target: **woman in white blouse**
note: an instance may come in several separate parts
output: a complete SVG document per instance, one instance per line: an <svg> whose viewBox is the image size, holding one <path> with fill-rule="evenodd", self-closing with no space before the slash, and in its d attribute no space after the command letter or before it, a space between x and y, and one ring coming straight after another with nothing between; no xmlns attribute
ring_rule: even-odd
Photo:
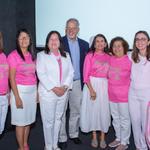
<svg viewBox="0 0 150 150"><path fill-rule="evenodd" d="M136 150L148 150L148 149L145 138L146 126L147 107L150 100L150 42L149 44L150 38L146 31L138 31L135 35L134 39L133 48L131 55L129 55L132 61L131 77L131 81L129 93L129 109L131 117L132 128L133 130L134 140L136 148Z"/></svg>
<svg viewBox="0 0 150 150"><path fill-rule="evenodd" d="M46 40L45 49L45 50L37 54L37 74L39 78L39 96L41 113L43 125L45 142L45 149L48 150L60 150L60 148L58 148L58 136L60 128L61 120L64 110L67 98L67 96L68 90L72 88L73 76L73 69L72 65L71 60L68 54L64 51L62 39L58 31L51 31L47 36Z"/></svg>

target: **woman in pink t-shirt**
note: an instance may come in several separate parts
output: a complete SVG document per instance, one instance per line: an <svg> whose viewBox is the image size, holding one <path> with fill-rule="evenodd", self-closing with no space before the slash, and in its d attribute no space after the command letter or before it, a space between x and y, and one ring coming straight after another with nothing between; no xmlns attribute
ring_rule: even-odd
<svg viewBox="0 0 150 150"><path fill-rule="evenodd" d="M8 73L9 69L6 57L4 53L3 52L3 41L2 34L0 31L0 133L1 135L4 129L5 122L8 108Z"/></svg>
<svg viewBox="0 0 150 150"><path fill-rule="evenodd" d="M96 148L98 146L97 133L96 131L101 131L100 138L100 147L102 148L106 148L105 135L108 131L110 123L110 114L109 107L108 92L107 77L108 73L110 56L106 53L108 49L108 46L107 41L104 35L100 34L99 34L94 37L94 39L92 45L89 52L86 57L84 63L84 71L83 69L84 75L84 83L85 83L83 91L83 97L81 107L80 127L83 132L91 132L92 130L92 137L91 146Z"/></svg>
<svg viewBox="0 0 150 150"><path fill-rule="evenodd" d="M11 109L11 123L16 126L16 137L18 142L19 148L19 150L29 150L28 142L28 138L30 129L30 124L31 124L36 121L35 120L36 112L37 84L36 86L37 82L35 71L35 57L32 43L31 36L27 30L26 29L22 29L18 31L16 39L17 46L16 50L15 50L10 53L8 57L8 61L10 68L10 76L11 90L12 88L10 101Z"/></svg>
<svg viewBox="0 0 150 150"><path fill-rule="evenodd" d="M110 62L110 66L108 76L108 90L110 103L110 107L111 113L113 120L113 126L115 130L115 134L116 138L114 141L109 144L109 147L117 147L116 150L124 150L128 148L129 141L130 135L130 119L128 105L128 94L130 83L131 63L127 55L126 56L129 47L127 42L121 37L116 37L111 40L110 47L110 51L111 51L113 55L111 57Z"/></svg>

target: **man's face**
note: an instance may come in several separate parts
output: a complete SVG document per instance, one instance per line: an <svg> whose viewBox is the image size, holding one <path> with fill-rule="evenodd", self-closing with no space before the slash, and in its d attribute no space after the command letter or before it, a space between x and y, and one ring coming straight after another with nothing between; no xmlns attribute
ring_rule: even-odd
<svg viewBox="0 0 150 150"><path fill-rule="evenodd" d="M71 21L69 22L68 23L66 29L66 35L70 38L68 39L75 40L79 31L79 27L78 27L76 22L75 21Z"/></svg>

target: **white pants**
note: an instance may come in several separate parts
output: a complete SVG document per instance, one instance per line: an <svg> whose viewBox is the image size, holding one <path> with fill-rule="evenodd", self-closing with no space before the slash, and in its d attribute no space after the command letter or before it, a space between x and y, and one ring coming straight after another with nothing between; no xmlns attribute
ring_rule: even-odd
<svg viewBox="0 0 150 150"><path fill-rule="evenodd" d="M58 141L58 137L60 129L61 121L65 106L67 97L67 94L61 97L56 96L54 93L47 94L43 94L39 93L40 103L41 114L42 118L44 134L45 144L45 149L48 150L52 150L52 149L57 147Z"/></svg>
<svg viewBox="0 0 150 150"><path fill-rule="evenodd" d="M73 82L73 87L71 91L69 91L68 96L68 100L66 103L65 110L64 114L63 115L61 127L60 131L59 142L65 142L67 141L66 124L66 112L68 104L68 101L69 101L70 114L69 123L69 134L70 138L75 138L79 136L79 126L80 112L81 100L82 96L81 85L81 81L79 80Z"/></svg>
<svg viewBox="0 0 150 150"><path fill-rule="evenodd" d="M149 147L150 150L150 100L149 102L147 111L147 115L146 128L146 137L147 143Z"/></svg>
<svg viewBox="0 0 150 150"><path fill-rule="evenodd" d="M148 149L146 143L145 135L146 125L146 121L147 109L148 103L150 99L149 95L150 93L150 91L144 90L135 90L131 88L130 87L129 94L129 108L131 119L132 126L134 138L135 146L140 150L146 150Z"/></svg>
<svg viewBox="0 0 150 150"><path fill-rule="evenodd" d="M115 130L116 138L117 141L121 141L121 144L125 144L123 145L129 144L129 140L131 131L131 125L130 121L129 108L128 103L118 103L110 102L110 106L111 114L113 119L112 124L113 122L113 126Z"/></svg>
<svg viewBox="0 0 150 150"><path fill-rule="evenodd" d="M8 108L8 99L7 95L3 96L0 96L0 133L1 135L4 129L5 122L7 114Z"/></svg>

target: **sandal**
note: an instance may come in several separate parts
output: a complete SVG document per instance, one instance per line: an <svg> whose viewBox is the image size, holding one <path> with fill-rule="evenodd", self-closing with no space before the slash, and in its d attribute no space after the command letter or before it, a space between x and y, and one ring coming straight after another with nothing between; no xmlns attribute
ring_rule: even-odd
<svg viewBox="0 0 150 150"><path fill-rule="evenodd" d="M92 138L91 145L93 148L97 148L98 147L98 143L97 139L93 139Z"/></svg>
<svg viewBox="0 0 150 150"><path fill-rule="evenodd" d="M100 142L100 148L104 149L108 146L107 145L105 141L105 140L101 141Z"/></svg>

